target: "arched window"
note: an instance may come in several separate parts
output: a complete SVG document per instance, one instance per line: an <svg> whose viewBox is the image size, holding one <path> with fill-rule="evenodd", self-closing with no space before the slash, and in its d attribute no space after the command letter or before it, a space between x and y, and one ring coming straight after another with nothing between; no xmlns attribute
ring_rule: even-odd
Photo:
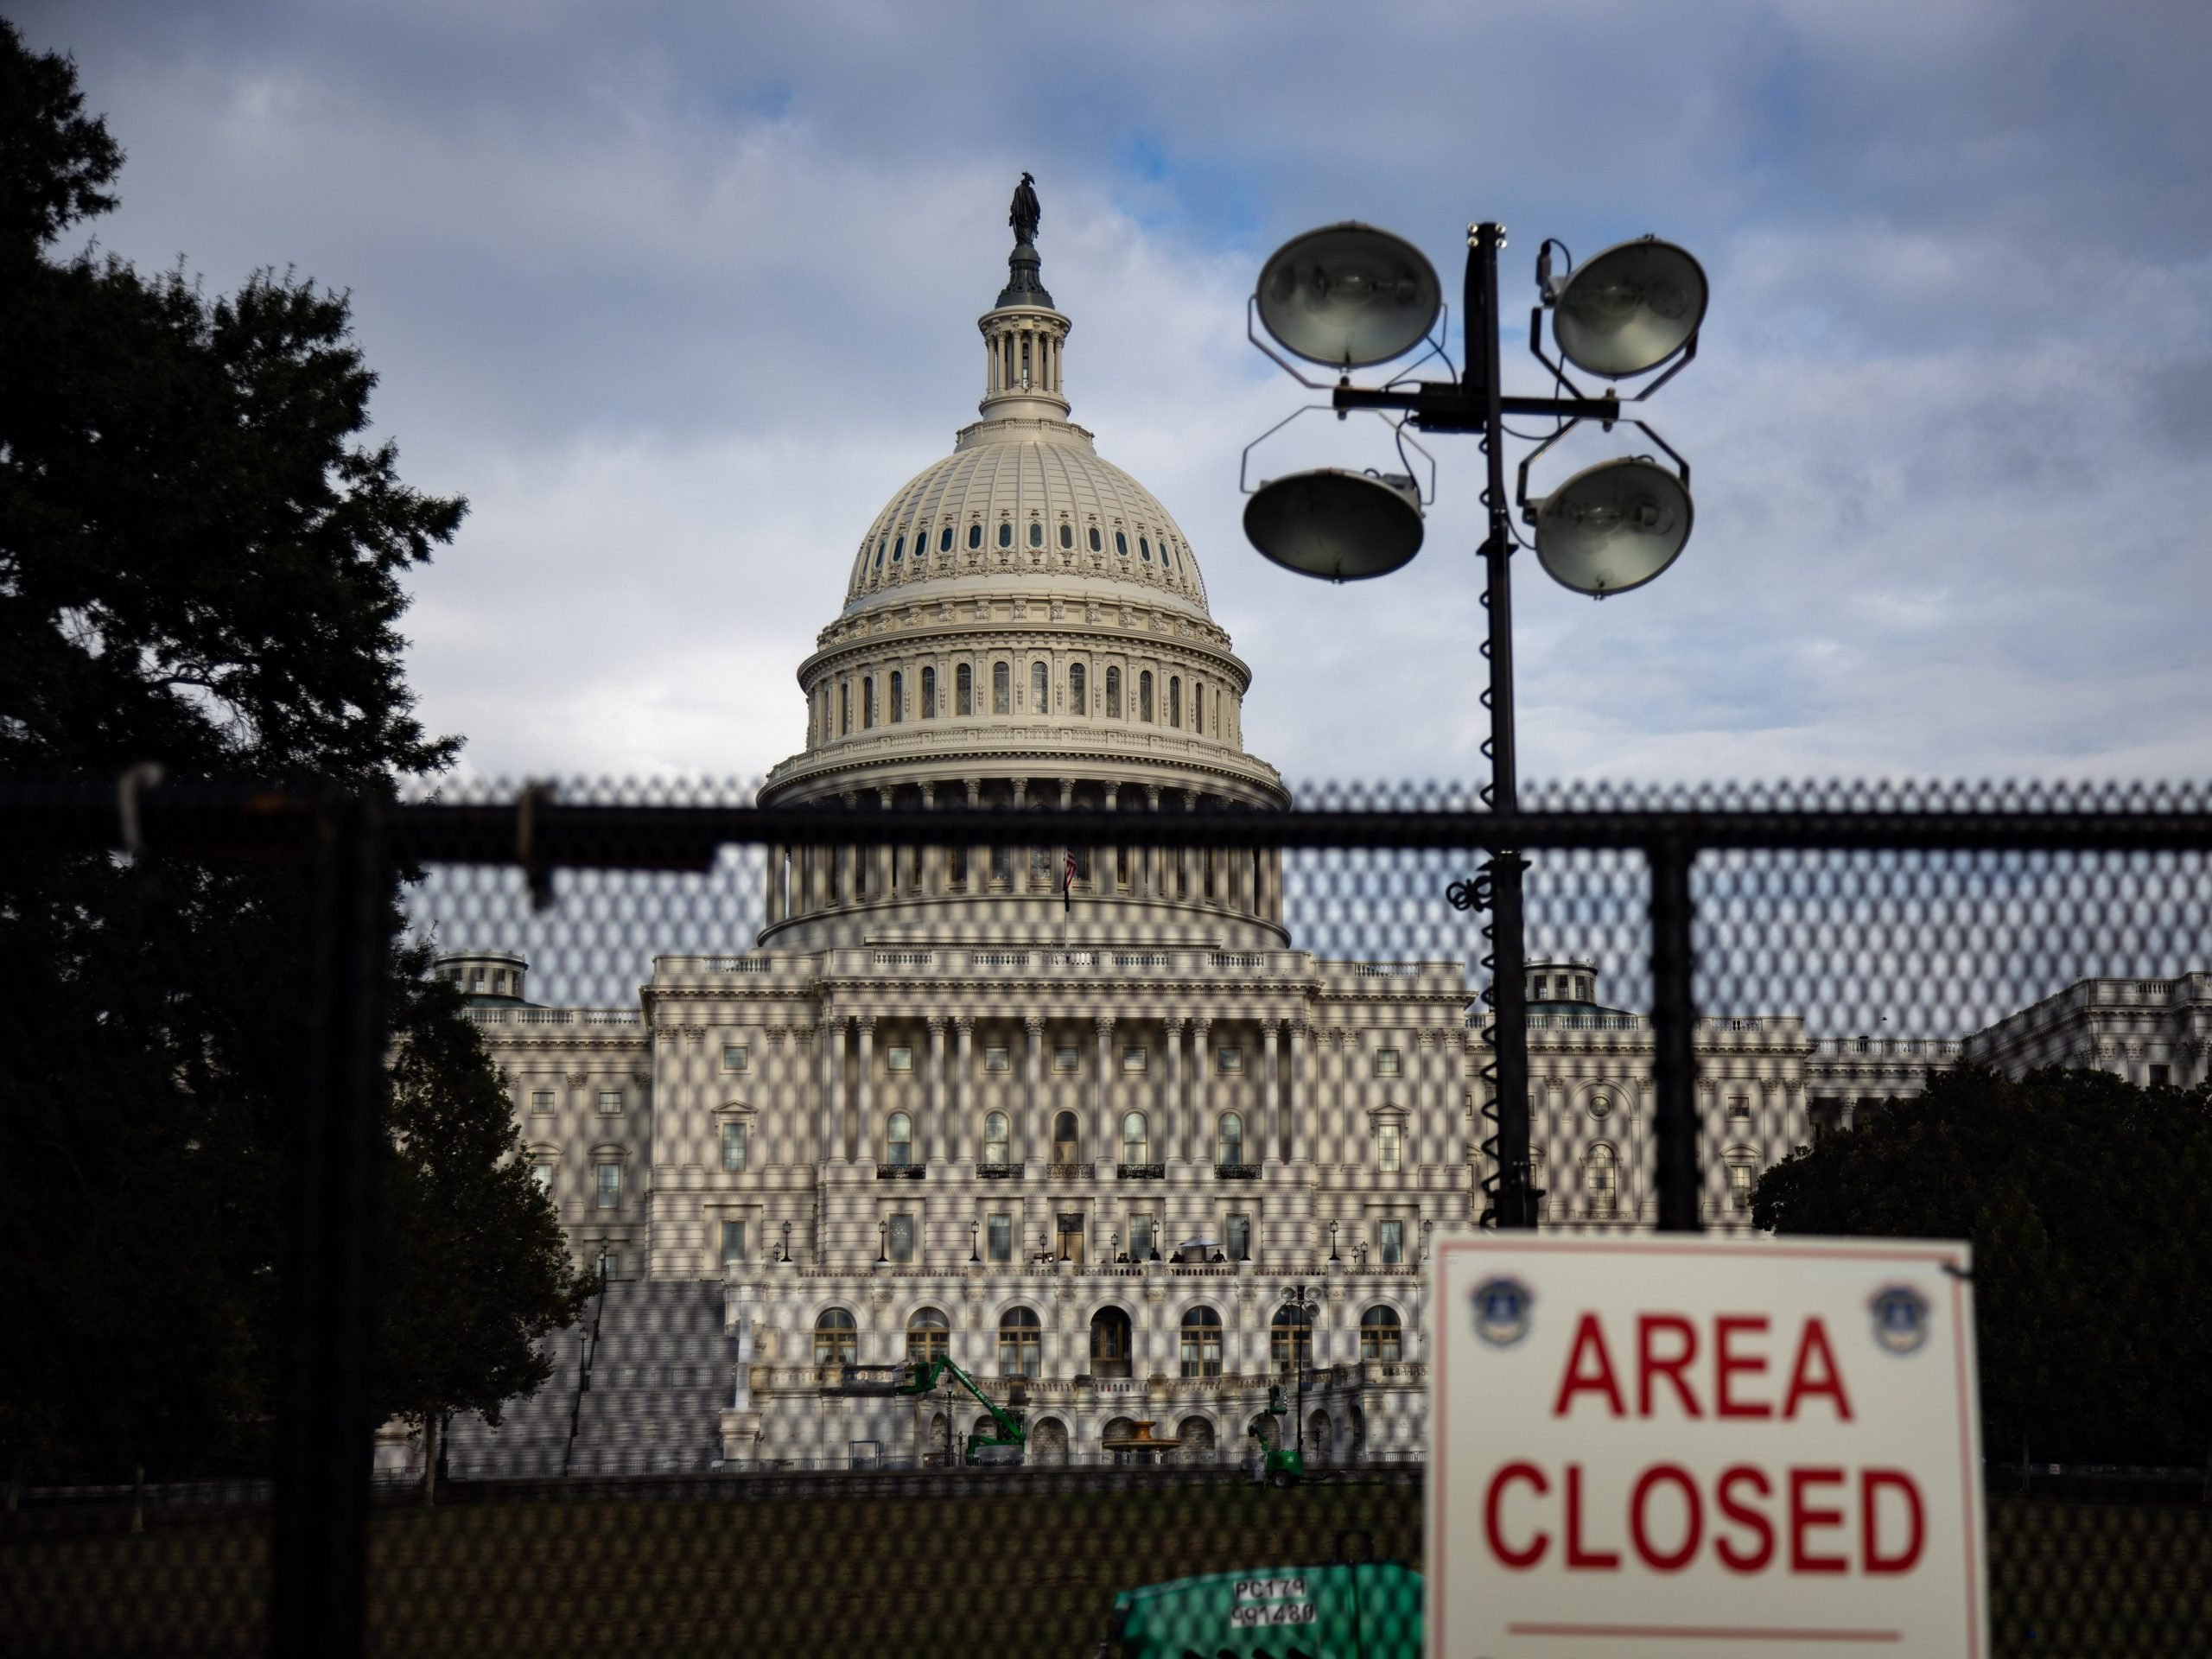
<svg viewBox="0 0 2212 1659"><path fill-rule="evenodd" d="M983 1128L983 1160L985 1164L1003 1166L1010 1162L1008 1134L1009 1122L1007 1113L995 1110L986 1115Z"/></svg>
<svg viewBox="0 0 2212 1659"><path fill-rule="evenodd" d="M1132 1373L1133 1328L1128 1314L1116 1306L1100 1309L1091 1319L1090 1332L1090 1371L1094 1376L1128 1377Z"/></svg>
<svg viewBox="0 0 2212 1659"><path fill-rule="evenodd" d="M1095 524L1089 528L1088 537L1090 550L1098 552L1103 550L1101 531Z"/></svg>
<svg viewBox="0 0 2212 1659"><path fill-rule="evenodd" d="M1062 1166L1073 1165L1081 1162L1081 1147L1077 1118L1072 1112L1063 1111L1056 1115L1053 1124L1054 1163Z"/></svg>
<svg viewBox="0 0 2212 1659"><path fill-rule="evenodd" d="M1310 1316L1283 1306L1277 1309L1271 1322L1270 1338L1271 1365L1278 1371L1305 1369L1311 1364L1312 1334Z"/></svg>
<svg viewBox="0 0 2212 1659"><path fill-rule="evenodd" d="M1222 1375L1223 1324L1220 1314L1211 1306L1198 1306L1185 1312L1179 1326L1180 1376L1186 1378L1215 1377Z"/></svg>
<svg viewBox="0 0 2212 1659"><path fill-rule="evenodd" d="M1243 1135L1244 1129L1243 1122L1240 1114L1231 1112L1222 1115L1218 1125L1218 1165L1224 1166L1242 1166L1244 1162Z"/></svg>
<svg viewBox="0 0 2212 1659"><path fill-rule="evenodd" d="M1013 539L1013 528L1010 520L1001 520L998 530L998 545L1001 548L1011 547Z"/></svg>
<svg viewBox="0 0 2212 1659"><path fill-rule="evenodd" d="M1144 563L1149 563L1152 560L1152 550L1147 537L1140 537L1140 545L1141 556Z"/></svg>
<svg viewBox="0 0 2212 1659"><path fill-rule="evenodd" d="M1377 1305L1363 1312L1359 1324L1359 1350L1361 1359L1396 1362L1402 1358L1402 1333L1401 1318L1393 1308Z"/></svg>
<svg viewBox="0 0 2212 1659"><path fill-rule="evenodd" d="M880 539L874 560L874 570L880 575L883 565L887 544L884 540Z"/></svg>
<svg viewBox="0 0 2212 1659"><path fill-rule="evenodd" d="M949 551L952 546L954 533L953 527L948 524L942 531L939 540L939 551Z"/></svg>
<svg viewBox="0 0 2212 1659"><path fill-rule="evenodd" d="M1179 677L1171 677L1168 683L1168 723L1173 727L1179 728L1182 723L1182 689Z"/></svg>
<svg viewBox="0 0 2212 1659"><path fill-rule="evenodd" d="M894 541L892 560L894 564L903 562L906 537L902 534Z"/></svg>
<svg viewBox="0 0 2212 1659"><path fill-rule="evenodd" d="M1122 708L1121 670L1117 667L1108 667L1105 676L1105 714L1108 718L1117 719L1122 717Z"/></svg>
<svg viewBox="0 0 2212 1659"><path fill-rule="evenodd" d="M1044 540L1043 526L1040 521L1033 519L1029 525L1028 542L1033 548L1042 547Z"/></svg>
<svg viewBox="0 0 2212 1659"><path fill-rule="evenodd" d="M937 680L934 667L925 667L921 672L921 718L932 719L937 717Z"/></svg>
<svg viewBox="0 0 2212 1659"><path fill-rule="evenodd" d="M1084 665L1078 663L1071 665L1069 671L1068 691L1070 712L1077 716L1087 715L1086 673Z"/></svg>
<svg viewBox="0 0 2212 1659"><path fill-rule="evenodd" d="M994 664L992 671L992 713L999 715L1006 715L1011 713L1010 665L1002 661Z"/></svg>
<svg viewBox="0 0 2212 1659"><path fill-rule="evenodd" d="M1205 696L1203 682L1193 679L1192 689L1192 730L1203 734L1205 728L1204 711Z"/></svg>
<svg viewBox="0 0 2212 1659"><path fill-rule="evenodd" d="M1071 525L1065 521L1059 526L1058 531L1059 545L1065 550L1073 548L1073 533Z"/></svg>
<svg viewBox="0 0 2212 1659"><path fill-rule="evenodd" d="M1129 555L1126 534L1118 529L1115 533L1115 540L1118 556L1125 559Z"/></svg>
<svg viewBox="0 0 2212 1659"><path fill-rule="evenodd" d="M1040 1373L1041 1330L1038 1314L1028 1307L1009 1308L1001 1319L998 1332L999 1370L1001 1376L1037 1377Z"/></svg>
<svg viewBox="0 0 2212 1659"><path fill-rule="evenodd" d="M970 550L978 549L982 545L982 528L980 522L972 522L969 527L967 545Z"/></svg>
<svg viewBox="0 0 2212 1659"><path fill-rule="evenodd" d="M894 1112L887 1120L886 1142L886 1162L895 1167L906 1167L912 1164L912 1119L906 1112Z"/></svg>
<svg viewBox="0 0 2212 1659"><path fill-rule="evenodd" d="M1173 543L1164 537L1161 545L1163 563L1172 570L1179 573L1179 565L1175 556Z"/></svg>
<svg viewBox="0 0 2212 1659"><path fill-rule="evenodd" d="M899 723L903 719L905 685L903 672L894 670L889 677L888 695L888 718L891 723Z"/></svg>
<svg viewBox="0 0 2212 1659"><path fill-rule="evenodd" d="M925 1307L916 1310L906 1324L906 1359L911 1362L924 1362L945 1357L949 1350L950 1323L946 1314L934 1307Z"/></svg>
<svg viewBox="0 0 2212 1659"><path fill-rule="evenodd" d="M1599 1216L1610 1216L1615 1213L1618 1199L1618 1160L1614 1148L1601 1141L1591 1148L1585 1165L1585 1182L1590 1213Z"/></svg>
<svg viewBox="0 0 2212 1659"><path fill-rule="evenodd" d="M1142 721L1152 722L1154 719L1154 713L1152 672L1148 670L1140 672L1138 683L1139 689L1137 718Z"/></svg>
<svg viewBox="0 0 2212 1659"><path fill-rule="evenodd" d="M876 722L875 681L872 676L863 677L861 681L862 726L864 729L872 728Z"/></svg>
<svg viewBox="0 0 2212 1659"><path fill-rule="evenodd" d="M1147 1119L1141 1112L1131 1111L1124 1116L1122 1128L1122 1162L1131 1165L1142 1165L1149 1162Z"/></svg>
<svg viewBox="0 0 2212 1659"><path fill-rule="evenodd" d="M1033 712L1048 712L1048 671L1046 664L1041 661L1035 661L1031 665L1031 704Z"/></svg>
<svg viewBox="0 0 2212 1659"><path fill-rule="evenodd" d="M851 729L851 682L843 680L839 686L839 736L849 734Z"/></svg>
<svg viewBox="0 0 2212 1659"><path fill-rule="evenodd" d="M834 1307L823 1311L818 1317L814 1328L814 1362L817 1366L852 1364L856 1357L857 1332L855 1317L846 1309Z"/></svg>
<svg viewBox="0 0 2212 1659"><path fill-rule="evenodd" d="M974 712L973 666L964 663L957 665L956 671L956 715L962 716L971 715Z"/></svg>

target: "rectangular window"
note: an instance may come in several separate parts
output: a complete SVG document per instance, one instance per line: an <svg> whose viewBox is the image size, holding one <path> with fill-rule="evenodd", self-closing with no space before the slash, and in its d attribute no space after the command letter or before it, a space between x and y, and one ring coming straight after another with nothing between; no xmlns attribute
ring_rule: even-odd
<svg viewBox="0 0 2212 1659"><path fill-rule="evenodd" d="M1251 1222L1249 1215L1230 1215L1227 1219L1227 1254L1230 1261L1250 1260Z"/></svg>
<svg viewBox="0 0 2212 1659"><path fill-rule="evenodd" d="M895 1046L887 1048L887 1070L892 1072L911 1072L912 1069L912 1055L911 1046Z"/></svg>
<svg viewBox="0 0 2212 1659"><path fill-rule="evenodd" d="M1403 1258L1403 1221L1387 1218L1377 1223L1377 1251L1381 1262L1386 1265L1402 1264Z"/></svg>
<svg viewBox="0 0 2212 1659"><path fill-rule="evenodd" d="M1732 1206L1738 1211L1749 1211L1751 1207L1754 1171L1750 1164L1734 1163L1728 1166L1729 1183Z"/></svg>
<svg viewBox="0 0 2212 1659"><path fill-rule="evenodd" d="M598 1110L600 1115L606 1116L620 1115L623 1109L622 1093L619 1090L600 1090L598 1096Z"/></svg>
<svg viewBox="0 0 2212 1659"><path fill-rule="evenodd" d="M894 1262L911 1262L914 1256L915 1229L912 1214L893 1214L888 1219L887 1247L890 1260Z"/></svg>
<svg viewBox="0 0 2212 1659"><path fill-rule="evenodd" d="M1377 1049L1376 1054L1375 1076L1386 1077L1395 1077L1402 1075L1401 1051L1394 1046Z"/></svg>
<svg viewBox="0 0 2212 1659"><path fill-rule="evenodd" d="M747 1168L747 1126L741 1122L727 1122L721 1127L721 1167L727 1172L742 1172Z"/></svg>
<svg viewBox="0 0 2212 1659"><path fill-rule="evenodd" d="M1130 1217L1128 1234L1128 1253L1132 1261L1141 1262L1148 1259L1154 1247L1154 1222L1150 1215L1140 1214Z"/></svg>
<svg viewBox="0 0 2212 1659"><path fill-rule="evenodd" d="M2148 1068L2148 1083L2153 1086L2171 1084L2171 1065L2167 1064L2151 1064Z"/></svg>
<svg viewBox="0 0 2212 1659"><path fill-rule="evenodd" d="M727 1072L743 1072L749 1069L749 1054L747 1046L726 1046L723 1050L722 1066Z"/></svg>
<svg viewBox="0 0 2212 1659"><path fill-rule="evenodd" d="M1122 1058L1122 1070L1125 1072L1144 1072L1147 1068L1147 1050L1141 1046L1129 1046L1123 1049Z"/></svg>
<svg viewBox="0 0 2212 1659"><path fill-rule="evenodd" d="M1013 1225L1011 1215L1007 1214L992 1214L986 1218L986 1255L988 1261L995 1262L1007 1262L1014 1260Z"/></svg>
<svg viewBox="0 0 2212 1659"><path fill-rule="evenodd" d="M1243 1072L1243 1057L1241 1050L1233 1046L1216 1049L1215 1053L1217 1071L1223 1076L1239 1075Z"/></svg>
<svg viewBox="0 0 2212 1659"><path fill-rule="evenodd" d="M1376 1166L1380 1173L1397 1173L1402 1170L1402 1151L1403 1132L1402 1125L1391 1122L1380 1125L1377 1129Z"/></svg>
<svg viewBox="0 0 2212 1659"><path fill-rule="evenodd" d="M612 1250L603 1250L598 1259L597 1269L602 1281L613 1281L620 1277L621 1258L619 1252Z"/></svg>
<svg viewBox="0 0 2212 1659"><path fill-rule="evenodd" d="M985 1065L984 1068L987 1072L1007 1072L1010 1071L1009 1051L1003 1046L987 1046L984 1052Z"/></svg>
<svg viewBox="0 0 2212 1659"><path fill-rule="evenodd" d="M533 1184L539 1192L550 1198L554 1172L551 1165L540 1163L532 1166L531 1173Z"/></svg>
<svg viewBox="0 0 2212 1659"><path fill-rule="evenodd" d="M596 1166L596 1207L602 1210L617 1208L620 1205L621 1169L620 1164L606 1163Z"/></svg>
<svg viewBox="0 0 2212 1659"><path fill-rule="evenodd" d="M531 1109L535 1114L551 1114L555 1109L555 1092L547 1089L532 1091Z"/></svg>
<svg viewBox="0 0 2212 1659"><path fill-rule="evenodd" d="M1748 1097L1742 1096L1732 1096L1728 1098L1726 1110L1727 1118L1732 1121L1747 1121L1751 1116Z"/></svg>
<svg viewBox="0 0 2212 1659"><path fill-rule="evenodd" d="M1054 1052L1053 1068L1056 1072L1072 1073L1079 1071L1081 1065L1081 1051L1076 1046L1057 1046Z"/></svg>
<svg viewBox="0 0 2212 1659"><path fill-rule="evenodd" d="M747 1222L741 1220L723 1220L721 1224L721 1262L726 1265L742 1262L747 1260Z"/></svg>

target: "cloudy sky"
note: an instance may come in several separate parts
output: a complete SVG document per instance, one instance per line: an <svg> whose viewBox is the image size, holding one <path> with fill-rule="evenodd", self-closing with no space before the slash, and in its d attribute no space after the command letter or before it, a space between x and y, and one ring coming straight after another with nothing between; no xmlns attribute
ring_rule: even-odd
<svg viewBox="0 0 2212 1659"><path fill-rule="evenodd" d="M416 0L0 0L35 48L66 49L130 158L102 245L150 267L182 260L219 288L274 264L348 290L407 479L473 502L459 541L415 582L410 671L429 727L464 734L476 774L756 775L801 741L794 667L838 604L852 549L883 499L948 448L982 391L976 316L1002 282L1007 195L1024 168L1039 181L1046 280L1076 325L1066 361L1076 416L1174 512L1199 553L1217 613L1256 672L1246 736L1291 778L1463 778L1478 769L1478 454L1469 440L1435 439L1442 486L1421 558L1390 580L1330 590L1265 565L1241 537L1238 451L1304 396L1243 342L1243 300L1266 252L1308 225L1357 216L1397 229L1453 273L1467 219L1504 220L1508 314L1524 312L1536 244L1557 235L1578 254L1651 230L1697 251L1715 288L1700 361L1657 400L1662 431L1695 463L1697 535L1662 582L1597 606L1517 561L1524 776L1663 780L1821 776L2192 776L2212 774L2212 575L2202 457L2212 438L2211 10L2196 0L2089 6L2033 0L1484 1L1483 4L753 4ZM1374 464L1384 430L1325 427L1338 461ZM1509 385L1540 391L1540 372L1516 353ZM1571 465L1624 448L1592 432Z"/></svg>

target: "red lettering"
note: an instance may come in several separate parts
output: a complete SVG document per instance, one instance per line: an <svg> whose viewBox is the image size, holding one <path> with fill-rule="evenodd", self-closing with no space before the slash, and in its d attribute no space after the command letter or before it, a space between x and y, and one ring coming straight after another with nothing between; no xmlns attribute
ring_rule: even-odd
<svg viewBox="0 0 2212 1659"><path fill-rule="evenodd" d="M1771 1416L1771 1406L1764 1402L1738 1402L1733 1395L1732 1380L1738 1373L1757 1376L1765 1374L1768 1360L1764 1354L1738 1354L1732 1351L1732 1339L1738 1332L1764 1334L1769 1326L1765 1316L1720 1316L1715 1319L1716 1385L1716 1415L1721 1418L1766 1418Z"/></svg>
<svg viewBox="0 0 2212 1659"><path fill-rule="evenodd" d="M1733 1490L1738 1484L1750 1483L1762 1501L1771 1496L1771 1485L1764 1472L1751 1465L1738 1465L1724 1471L1716 1485L1717 1506L1728 1521L1751 1530L1757 1538L1756 1547L1741 1551L1729 1537L1716 1534L1715 1549L1722 1562L1732 1571L1748 1573L1762 1571L1770 1564L1775 1552L1774 1531L1764 1514L1738 1501Z"/></svg>
<svg viewBox="0 0 2212 1659"><path fill-rule="evenodd" d="M1860 1521L1862 1565L1867 1574L1905 1573L1912 1569L1921 1556L1924 1541L1924 1510L1917 1485L1905 1471L1885 1469L1866 1469L1861 1473ZM1885 1488L1903 1494L1910 1515L1910 1541L1901 1552L1885 1555L1878 1544L1878 1493Z"/></svg>
<svg viewBox="0 0 2212 1659"><path fill-rule="evenodd" d="M1630 1537L1637 1554L1645 1565L1662 1573L1680 1571L1693 1559L1702 1540L1702 1506L1697 1486L1688 1471L1675 1465L1657 1465L1646 1471L1635 1485L1630 1502ZM1655 1486L1664 1480L1680 1489L1687 1509L1682 1539L1675 1550L1664 1554L1652 1548L1646 1528L1648 1497Z"/></svg>
<svg viewBox="0 0 2212 1659"><path fill-rule="evenodd" d="M1548 1535L1541 1530L1535 1532L1527 1548L1516 1550L1504 1540L1500 1514L1505 1487L1513 1481L1525 1481L1540 1498L1548 1492L1548 1481L1539 1467L1526 1462L1516 1462L1502 1467L1492 1478L1485 1496L1484 1519L1488 1545L1494 1557L1511 1570L1525 1570L1541 1562L1548 1548Z"/></svg>
<svg viewBox="0 0 2212 1659"><path fill-rule="evenodd" d="M1599 1570L1617 1570L1621 1560L1618 1552L1586 1550L1583 1546L1581 1527L1581 1465L1569 1463L1566 1472L1567 1545L1567 1564L1569 1569Z"/></svg>
<svg viewBox="0 0 2212 1659"><path fill-rule="evenodd" d="M1643 1315L1638 1319L1638 1414L1647 1419L1652 1414L1653 1379L1663 1378L1671 1383L1685 1414L1693 1420L1701 1417L1700 1408L1682 1374L1696 1356L1697 1340L1694 1328L1688 1319L1673 1315ZM1680 1338L1679 1346L1671 1356L1662 1357L1655 1351L1654 1337L1662 1332L1671 1332Z"/></svg>
<svg viewBox="0 0 2212 1659"><path fill-rule="evenodd" d="M1840 1527L1843 1519L1841 1509L1815 1509L1808 1503L1808 1491L1815 1486L1841 1485L1846 1478L1843 1470L1835 1467L1793 1468L1789 1471L1789 1531L1792 1572L1808 1573L1842 1573L1847 1570L1847 1560L1842 1555L1814 1555L1808 1548L1806 1534L1814 1528Z"/></svg>
<svg viewBox="0 0 2212 1659"><path fill-rule="evenodd" d="M1615 1418L1626 1414L1597 1315L1589 1312L1582 1314L1553 1413L1556 1418L1568 1414L1574 1395L1586 1391L1603 1394ZM1584 1374L1585 1354L1590 1355L1595 1371Z"/></svg>
<svg viewBox="0 0 2212 1659"><path fill-rule="evenodd" d="M1840 1421L1852 1421L1853 1414L1843 1387L1840 1371L1820 1319L1807 1320L1783 1404L1783 1415L1785 1420L1795 1419L1801 1398L1824 1395L1832 1400ZM1811 1376L1813 1360L1817 1352L1821 1373L1816 1380Z"/></svg>

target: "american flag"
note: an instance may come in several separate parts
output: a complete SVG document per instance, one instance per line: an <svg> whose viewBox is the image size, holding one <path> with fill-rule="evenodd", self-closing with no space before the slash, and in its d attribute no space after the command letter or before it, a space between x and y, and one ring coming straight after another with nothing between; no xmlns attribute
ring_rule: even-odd
<svg viewBox="0 0 2212 1659"><path fill-rule="evenodd" d="M1063 873L1064 915L1071 912L1072 886L1077 875L1077 860L1071 848L1064 853Z"/></svg>

